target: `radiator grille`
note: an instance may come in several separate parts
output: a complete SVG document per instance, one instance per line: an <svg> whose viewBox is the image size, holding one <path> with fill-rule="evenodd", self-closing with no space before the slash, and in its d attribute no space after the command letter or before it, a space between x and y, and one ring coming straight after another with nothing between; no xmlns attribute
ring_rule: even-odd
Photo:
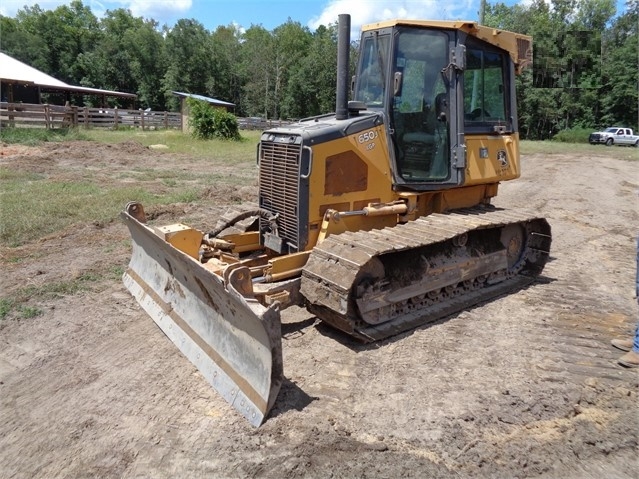
<svg viewBox="0 0 639 479"><path fill-rule="evenodd" d="M280 237L285 240L293 250L298 250L300 238L299 216L298 212L299 198L301 153L302 149L301 137L292 136L276 137L269 135L268 139L262 139L260 147L259 196L260 206L279 216L278 224ZM267 227L266 221L260 218L260 230L264 231Z"/></svg>

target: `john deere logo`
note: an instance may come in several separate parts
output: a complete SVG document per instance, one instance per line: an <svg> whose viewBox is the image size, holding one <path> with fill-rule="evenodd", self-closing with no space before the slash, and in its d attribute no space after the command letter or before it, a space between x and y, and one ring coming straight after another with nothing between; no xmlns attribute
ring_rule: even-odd
<svg viewBox="0 0 639 479"><path fill-rule="evenodd" d="M499 161L501 168L507 168L508 166L508 162L507 155L505 150L499 150L497 154L497 160Z"/></svg>

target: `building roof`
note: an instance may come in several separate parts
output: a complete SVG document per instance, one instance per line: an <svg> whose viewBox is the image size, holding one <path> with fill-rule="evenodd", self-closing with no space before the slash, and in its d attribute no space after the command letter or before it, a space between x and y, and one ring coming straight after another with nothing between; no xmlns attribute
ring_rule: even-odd
<svg viewBox="0 0 639 479"><path fill-rule="evenodd" d="M184 98L188 97L207 102L211 104L222 106L227 106L234 107L235 104L212 98L200 95L180 92L172 91L174 95Z"/></svg>
<svg viewBox="0 0 639 479"><path fill-rule="evenodd" d="M16 83L29 86L31 85L52 90L60 90L88 94L136 98L135 94L92 88L70 85L40 71L26 64L19 61L4 53L0 52L0 78L3 82L10 83Z"/></svg>

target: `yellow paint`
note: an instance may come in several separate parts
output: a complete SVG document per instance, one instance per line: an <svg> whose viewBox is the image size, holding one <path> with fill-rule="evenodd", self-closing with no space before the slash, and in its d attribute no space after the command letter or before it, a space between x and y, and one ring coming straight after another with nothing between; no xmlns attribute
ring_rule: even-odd
<svg viewBox="0 0 639 479"><path fill-rule="evenodd" d="M272 275L279 275L286 271L295 270L303 267L306 263L310 254L310 251L306 251L277 257L273 258L268 261L269 266L266 271L267 274Z"/></svg>
<svg viewBox="0 0 639 479"><path fill-rule="evenodd" d="M390 20L361 26L363 32L402 25L422 27L429 27L441 29L460 30L479 39L486 41L508 52L517 67L518 72L532 61L532 37L521 34L499 29L483 26L474 21L429 21L413 20Z"/></svg>
<svg viewBox="0 0 639 479"><path fill-rule="evenodd" d="M259 241L259 232L255 231L222 236L219 238L234 244L233 253L242 253L250 251L254 251L261 248Z"/></svg>
<svg viewBox="0 0 639 479"><path fill-rule="evenodd" d="M322 205L342 203L349 203L349 210L354 209L353 204L365 198L379 198L379 202L390 202L397 198L390 188L391 181L390 164L388 156L388 146L383 125L371 129L374 133L375 139L368 142L360 143L358 138L363 132L359 132L344 138L313 146L313 171L309 189L309 223L322 223L323 217L321 209ZM338 194L325 194L326 158L349 150L355 153L367 166L367 186L365 190ZM318 231L309 230L309 237L317 236ZM374 147L367 151L367 147L374 142Z"/></svg>
<svg viewBox="0 0 639 479"><path fill-rule="evenodd" d="M364 132L359 132L344 138L313 146L314 166L309 188L309 240L306 251L332 234L338 234L348 231L366 231L391 226L430 214L488 203L491 197L496 196L499 182L520 176L518 135L466 135L467 153L467 164L464 186L429 192L398 192L393 190L387 137L383 125ZM365 189L338 194L326 194L326 158L340 154L347 158L349 151L357 156L366 166L367 177ZM406 202L408 211L400 212L387 208L388 214L379 216L367 215L344 216L337 213L364 210L367 205L360 204L364 198L376 198L375 203L388 204L398 201ZM360 141L362 133L373 132L373 140ZM505 160L499 161L499 151L505 152ZM326 205L341 205L333 208L326 210ZM486 152L480 156L481 148Z"/></svg>
<svg viewBox="0 0 639 479"><path fill-rule="evenodd" d="M203 236L202 232L188 226L181 224L174 224L156 228L158 232L169 244L182 251L193 258L197 259L198 257L199 250Z"/></svg>
<svg viewBox="0 0 639 479"><path fill-rule="evenodd" d="M518 132L511 135L496 135L492 136L484 135L466 135L467 163L465 185L485 184L518 178L520 174L520 167L518 146L519 142ZM500 151L505 152L506 165L497 158ZM482 158L479 152L483 149L487 154L487 158Z"/></svg>

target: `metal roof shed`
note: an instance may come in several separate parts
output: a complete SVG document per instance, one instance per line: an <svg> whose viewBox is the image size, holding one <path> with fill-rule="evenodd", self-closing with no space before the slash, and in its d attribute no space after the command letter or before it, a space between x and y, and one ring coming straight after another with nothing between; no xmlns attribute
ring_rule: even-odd
<svg viewBox="0 0 639 479"><path fill-rule="evenodd" d="M222 107L226 109L227 111L235 107L235 104L212 98L201 95L172 91L173 95L179 96L182 102L185 98L193 98L199 100L204 101L214 106Z"/></svg>
<svg viewBox="0 0 639 479"><path fill-rule="evenodd" d="M19 93L35 99L34 103L41 103L41 93L64 93L67 101L71 94L94 95L102 98L102 106L106 105L106 96L125 98L133 100L137 98L137 94L70 85L40 71L0 51L0 92L2 101L14 102Z"/></svg>
<svg viewBox="0 0 639 479"><path fill-rule="evenodd" d="M185 101L188 97L207 102L212 106L218 108L223 108L228 111L234 108L235 104L212 98L201 95L172 91L174 95L180 98L180 111L182 115L182 119L183 131L188 131L189 127L188 117L189 111Z"/></svg>

